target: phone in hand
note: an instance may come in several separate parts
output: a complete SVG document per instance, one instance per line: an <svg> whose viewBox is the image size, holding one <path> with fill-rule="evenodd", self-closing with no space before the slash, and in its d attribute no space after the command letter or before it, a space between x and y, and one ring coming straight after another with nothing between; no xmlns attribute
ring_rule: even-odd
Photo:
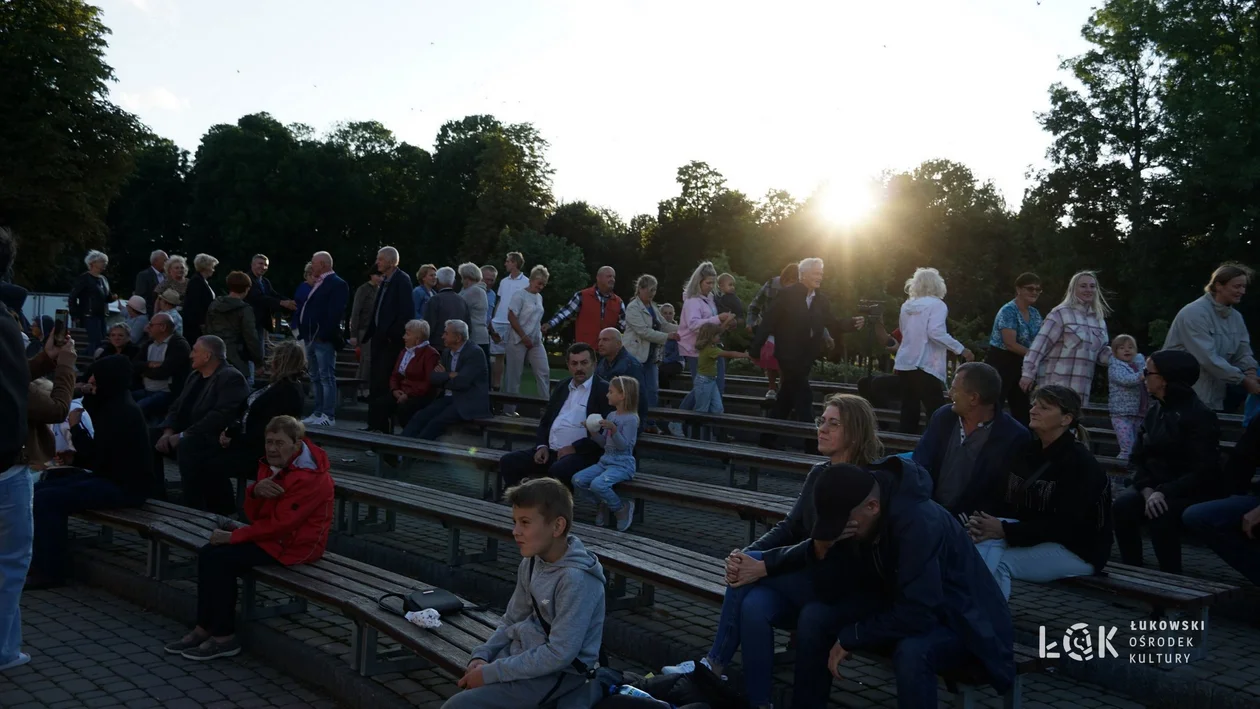
<svg viewBox="0 0 1260 709"><path fill-rule="evenodd" d="M55 345L60 346L66 342L66 334L68 329L69 319L69 311L66 309L57 309L55 312L54 321L53 340Z"/></svg>

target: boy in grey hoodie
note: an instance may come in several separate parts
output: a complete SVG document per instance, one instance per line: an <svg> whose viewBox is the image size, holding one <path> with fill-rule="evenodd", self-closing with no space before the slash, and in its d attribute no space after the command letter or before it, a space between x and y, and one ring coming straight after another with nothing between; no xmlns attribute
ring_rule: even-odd
<svg viewBox="0 0 1260 709"><path fill-rule="evenodd" d="M521 709L555 704L558 709L589 708L591 699L585 690L586 672L597 663L605 614L604 575L599 562L569 530L573 514L573 498L565 486L553 478L539 478L509 489L506 494L515 522L513 534L523 557L518 572L517 585L498 628L487 642L474 650L465 675L457 682L462 691L448 699L442 709Z"/></svg>

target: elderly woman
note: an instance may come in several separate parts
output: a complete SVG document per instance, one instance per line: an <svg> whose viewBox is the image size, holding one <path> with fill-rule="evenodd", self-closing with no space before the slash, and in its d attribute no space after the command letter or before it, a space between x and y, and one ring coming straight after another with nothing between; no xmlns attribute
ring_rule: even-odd
<svg viewBox="0 0 1260 709"><path fill-rule="evenodd" d="M149 321L147 313L147 304L144 298L138 295L133 295L126 302L126 316L125 323L129 330L129 336L132 343L138 345L143 338L145 329Z"/></svg>
<svg viewBox="0 0 1260 709"><path fill-rule="evenodd" d="M359 392L360 398L369 394L367 383L370 377L371 365L371 342L366 336L367 330L373 321L375 310L375 302L380 285L383 278L380 272L373 268L368 275L368 280L356 289L353 299L349 324L351 337L349 343L353 347L357 347L359 360L355 377L361 381Z"/></svg>
<svg viewBox="0 0 1260 709"><path fill-rule="evenodd" d="M84 260L88 270L78 276L72 285L68 297L68 308L72 316L83 321L87 334L88 353L95 352L105 335L105 325L110 295L110 285L108 279L103 275L109 263L108 256L100 251L93 250L88 252Z"/></svg>
<svg viewBox="0 0 1260 709"><path fill-rule="evenodd" d="M137 346L131 342L131 334L129 326L125 323L118 323L110 327L107 339L93 354L92 359L98 360L108 356L119 354L125 356L129 360L133 359L138 352Z"/></svg>
<svg viewBox="0 0 1260 709"><path fill-rule="evenodd" d="M929 418L945 403L946 362L947 352L953 352L969 362L975 359L970 350L947 332L948 307L943 301L946 291L946 285L936 268L918 268L903 287L909 299L901 306L899 326L903 338L896 354L894 368L900 380L901 401L900 432L918 434L921 404Z"/></svg>
<svg viewBox="0 0 1260 709"><path fill-rule="evenodd" d="M997 369L1002 379L1002 397L998 408L1004 403L1013 418L1026 426L1029 421L1029 399L1019 383L1024 358L1044 319L1034 305L1042 291L1041 282L1038 276L1032 273L1023 273L1015 280L1015 297L999 309L992 326L986 362Z"/></svg>
<svg viewBox="0 0 1260 709"><path fill-rule="evenodd" d="M649 410L658 406L659 380L659 368L665 344L669 341L679 341L678 326L665 320L654 301L659 282L653 275L641 275L636 284L636 296L626 307L626 330L622 346L643 365L643 389L641 393ZM651 433L658 432L653 422L647 420L645 431Z"/></svg>
<svg viewBox="0 0 1260 709"><path fill-rule="evenodd" d="M1132 486L1116 497L1113 508L1116 540L1123 563L1138 566L1143 564L1142 525L1146 526L1161 571L1181 574L1182 566L1180 538L1182 513L1192 504L1218 498L1225 493L1226 485L1220 470L1219 449L1220 428L1216 415L1197 396L1193 388L1199 376L1199 364L1190 353L1162 349L1147 358L1144 382L1153 401L1147 412L1130 457L1133 469Z"/></svg>
<svg viewBox="0 0 1260 709"><path fill-rule="evenodd" d="M432 264L423 264L416 272L416 285L412 292L412 297L415 308L415 318L424 319L428 301L436 294L437 274L437 267Z"/></svg>
<svg viewBox="0 0 1260 709"><path fill-rule="evenodd" d="M185 337L194 343L203 333L206 315L209 308L216 296L208 281L213 276L218 260L208 254L200 253L194 259L194 266L196 273L189 279L183 301L183 310Z"/></svg>
<svg viewBox="0 0 1260 709"><path fill-rule="evenodd" d="M698 362L698 352L696 346L696 339L701 327L707 324L716 324L724 327L735 318L732 313L718 314L714 293L718 273L711 262L705 261L698 265L685 286L683 296L684 300L678 329L680 353L684 356L689 374L694 378ZM719 359L717 379L719 392L724 392L725 374L725 359ZM688 393L679 408L689 410L694 409L695 401L694 394Z"/></svg>
<svg viewBox="0 0 1260 709"><path fill-rule="evenodd" d="M486 288L484 284L481 268L472 262L459 265L458 274L462 281L462 287L459 294L468 305L469 316L470 342L483 350L489 363L490 359L490 340L487 319L488 301Z"/></svg>
<svg viewBox="0 0 1260 709"><path fill-rule="evenodd" d="M155 293L159 296L168 289L173 290L183 299L188 285L188 267L186 259L182 256L175 255L168 258L164 267L166 278L157 285Z"/></svg>
<svg viewBox="0 0 1260 709"><path fill-rule="evenodd" d="M1028 393L1036 385L1058 384L1069 387L1079 394L1083 402L1088 402L1096 365L1109 365L1112 353L1105 318L1110 312L1094 272L1082 271L1073 275L1061 303L1046 316L1023 361L1020 388Z"/></svg>
<svg viewBox="0 0 1260 709"><path fill-rule="evenodd" d="M1164 344L1165 349L1186 351L1193 355L1200 365L1200 374L1194 390L1206 406L1215 411L1237 411L1237 400L1229 401L1228 388L1240 385L1248 394L1260 394L1260 380L1257 376L1257 361L1253 353L1247 328L1242 315L1237 308L1253 276L1253 270L1241 264L1227 262L1216 269L1204 289L1204 295L1182 308L1173 320Z"/></svg>
<svg viewBox="0 0 1260 709"><path fill-rule="evenodd" d="M382 404L392 412L391 418L400 428L404 428L413 415L433 401L438 391L429 380L440 359L437 349L429 345L430 327L426 320L412 319L405 327L403 339L404 349L400 352L391 375L389 398Z"/></svg>
<svg viewBox="0 0 1260 709"><path fill-rule="evenodd" d="M1080 398L1073 390L1056 384L1038 388L1032 398L1029 428L1035 436L1016 449L1009 475L1002 487L1006 496L994 515L978 513L969 517L968 528L1004 596L1009 600L1012 579L1039 583L1100 573L1109 556L1112 542L1110 482L1107 475L1088 448Z"/></svg>
<svg viewBox="0 0 1260 709"><path fill-rule="evenodd" d="M288 566L318 561L324 553L334 514L334 486L327 454L306 437L303 425L291 416L280 416L267 423L265 430L265 457L257 466L256 481L248 486L243 507L250 524L215 530L206 545L197 551L197 624L185 637L164 647L168 654L181 654L189 660L206 661L240 654L241 646L235 635L237 578L253 567L278 564Z"/></svg>
<svg viewBox="0 0 1260 709"><path fill-rule="evenodd" d="M542 339L541 329L543 314L543 303L541 293L549 281L549 270L537 264L530 272L529 281L525 287L515 291L509 300L508 313L509 329L505 344L505 368L501 391L511 394L519 393L524 364L528 361L537 385L537 397L546 398L550 395L550 369ZM515 412L515 405L507 404L503 409L510 414Z"/></svg>

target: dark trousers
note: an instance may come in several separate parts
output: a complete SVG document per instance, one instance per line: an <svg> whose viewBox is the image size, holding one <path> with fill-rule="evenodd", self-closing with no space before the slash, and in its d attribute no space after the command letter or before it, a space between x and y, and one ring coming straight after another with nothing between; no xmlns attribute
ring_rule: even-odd
<svg viewBox="0 0 1260 709"><path fill-rule="evenodd" d="M1236 495L1224 499L1197 504L1186 509L1181 518L1185 528L1205 543L1225 561L1254 584L1260 585L1260 541L1246 536L1242 531L1242 516L1260 506L1260 495Z"/></svg>
<svg viewBox="0 0 1260 709"><path fill-rule="evenodd" d="M197 551L198 575L197 624L216 638L235 634L236 605L238 592L236 579L254 567L277 564L276 560L252 541L238 544L206 545Z"/></svg>
<svg viewBox="0 0 1260 709"><path fill-rule="evenodd" d="M216 439L212 441L199 436L185 436L179 443L173 458L178 463L183 506L229 516L236 511L235 498L231 483L233 472L223 465L225 452ZM151 494L158 499L166 500L164 465L165 455L153 448L155 491ZM151 445L156 446L157 439L162 436L164 429L158 427L150 429Z"/></svg>
<svg viewBox="0 0 1260 709"><path fill-rule="evenodd" d="M402 431L400 435L426 440L435 440L444 432L447 427L463 420L454 404L453 397L441 396L427 406L414 414Z"/></svg>
<svg viewBox="0 0 1260 709"><path fill-rule="evenodd" d="M84 326L87 333L87 340L89 356L93 356L100 345L105 336L105 318L100 316L87 316L84 320Z"/></svg>
<svg viewBox="0 0 1260 709"><path fill-rule="evenodd" d="M941 381L934 376L920 369L908 371L897 370L897 374L901 380L900 432L916 435L919 431L920 407L925 408L928 418L945 403Z"/></svg>
<svg viewBox="0 0 1260 709"><path fill-rule="evenodd" d="M1022 373L1023 357L1000 348L990 347L985 361L997 370L1002 380L1001 400L998 408L1005 406L1011 416L1025 426L1029 424L1029 415L1030 403L1028 395L1018 386Z"/></svg>
<svg viewBox="0 0 1260 709"><path fill-rule="evenodd" d="M780 360L781 374L780 388L770 412L771 417L783 420L794 420L812 423L815 417L813 403L813 396L809 378L810 368L793 366ZM777 447L777 436L762 433L759 444L764 447ZM811 438L804 442L805 453L817 453L817 441Z"/></svg>
<svg viewBox="0 0 1260 709"><path fill-rule="evenodd" d="M369 429L385 433L391 432L390 417L393 409L388 403L390 396L390 377L397 362L397 358L402 348L401 342L391 344L383 337L374 337L371 341L371 349L369 381L369 400L368 423Z"/></svg>
<svg viewBox="0 0 1260 709"><path fill-rule="evenodd" d="M139 506L145 501L142 496L129 494L111 481L84 471L44 480L35 484L33 501L34 539L31 568L42 575L58 581L64 578L68 557L68 516L86 510L100 510Z"/></svg>
<svg viewBox="0 0 1260 709"><path fill-rule="evenodd" d="M165 417L174 398L173 394L168 391L149 392L142 388L132 392L132 396L144 415L147 421L151 422Z"/></svg>
<svg viewBox="0 0 1260 709"><path fill-rule="evenodd" d="M682 372L684 368L684 362L664 362L660 364L658 371L658 377L659 389L666 389L673 388L670 386L672 378L679 376Z"/></svg>
<svg viewBox="0 0 1260 709"><path fill-rule="evenodd" d="M574 453L558 459L556 451L548 449L548 456L546 462L540 465L534 461L535 449L527 449L508 453L501 457L499 479L500 491L519 484L526 478L551 477L560 481L571 488L573 476L578 472L597 463L600 456L580 453Z"/></svg>
<svg viewBox="0 0 1260 709"><path fill-rule="evenodd" d="M434 397L430 396L417 398L409 398L404 402L399 404L391 392L375 402L376 406L381 407L389 412L386 418L389 428L383 432L392 433L395 425L400 429L405 428L413 416L434 401Z"/></svg>
<svg viewBox="0 0 1260 709"><path fill-rule="evenodd" d="M1146 502L1140 490L1131 486L1117 496L1113 504L1113 523L1122 563L1141 567L1143 563L1142 525L1146 525L1161 572L1180 574L1182 570L1181 537L1183 511L1195 501L1167 497L1168 510L1155 519L1148 519L1145 512Z"/></svg>

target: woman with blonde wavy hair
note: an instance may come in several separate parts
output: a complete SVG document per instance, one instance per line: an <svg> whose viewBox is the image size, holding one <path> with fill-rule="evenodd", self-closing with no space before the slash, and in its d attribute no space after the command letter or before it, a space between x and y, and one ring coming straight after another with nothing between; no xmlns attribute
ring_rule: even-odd
<svg viewBox="0 0 1260 709"><path fill-rule="evenodd" d="M1112 353L1105 317L1111 312L1094 271L1080 271L1071 278L1062 302L1048 313L1023 362L1020 386L1026 393L1034 387L1055 384L1073 389L1087 404L1090 395L1095 366L1110 364Z"/></svg>

